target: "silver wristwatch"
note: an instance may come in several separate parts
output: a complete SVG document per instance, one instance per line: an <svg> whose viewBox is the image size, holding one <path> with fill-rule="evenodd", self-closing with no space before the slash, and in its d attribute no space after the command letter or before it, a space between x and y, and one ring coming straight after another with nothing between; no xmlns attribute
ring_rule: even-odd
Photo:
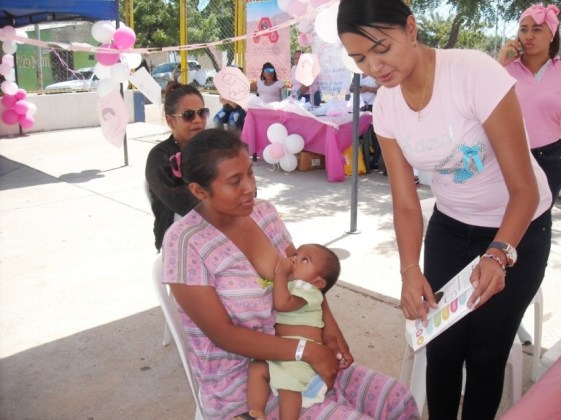
<svg viewBox="0 0 561 420"><path fill-rule="evenodd" d="M493 241L487 248L495 248L503 251L506 257L507 262L506 267L512 267L516 263L517 259L517 252L515 248L510 244L496 241Z"/></svg>

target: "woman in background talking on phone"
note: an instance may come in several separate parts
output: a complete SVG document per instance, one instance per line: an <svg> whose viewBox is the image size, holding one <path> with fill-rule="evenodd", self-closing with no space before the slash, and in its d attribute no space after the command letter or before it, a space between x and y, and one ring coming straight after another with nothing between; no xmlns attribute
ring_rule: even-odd
<svg viewBox="0 0 561 420"><path fill-rule="evenodd" d="M519 99L528 135L531 151L537 161L546 174L552 194L552 206L559 195L561 187L561 60L559 56L560 43L559 24L559 9L554 5L543 6L533 5L524 11L520 17L517 40L508 40L499 52L497 59L513 77L517 79L516 92Z"/></svg>

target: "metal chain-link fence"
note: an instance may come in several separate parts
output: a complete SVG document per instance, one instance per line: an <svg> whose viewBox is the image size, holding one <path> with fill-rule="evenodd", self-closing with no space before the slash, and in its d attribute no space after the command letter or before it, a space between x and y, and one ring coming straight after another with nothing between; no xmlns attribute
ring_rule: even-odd
<svg viewBox="0 0 561 420"><path fill-rule="evenodd" d="M245 0L214 0L209 2L203 10L198 10L199 0L187 0L185 25L187 32L187 45L217 43L213 46L203 46L185 52L186 64L182 74L180 51L152 51L143 55L148 70L152 73L155 80L163 87L173 78L195 84L204 89L213 89L213 77L223 66L230 65L245 67L245 41L229 42L232 37L245 34ZM36 91L54 83L76 78L87 78L90 74L76 70L91 68L96 64L95 53L72 51L64 49L39 49L33 46L24 44L19 46L16 58L19 85L28 91ZM92 23L84 22L61 22L41 25L27 31L30 38L67 43L85 43L97 45L91 34ZM484 29L485 39L480 39L472 45L468 44L460 47L482 49L494 57L506 39L515 38L518 25L517 21L505 22L498 21L495 25ZM294 25L291 29L291 50L300 49L297 41L298 29ZM462 28L463 32L468 33L471 28ZM430 46L443 47L436 42ZM179 36L176 46L180 45ZM134 47L146 47L141 44Z"/></svg>

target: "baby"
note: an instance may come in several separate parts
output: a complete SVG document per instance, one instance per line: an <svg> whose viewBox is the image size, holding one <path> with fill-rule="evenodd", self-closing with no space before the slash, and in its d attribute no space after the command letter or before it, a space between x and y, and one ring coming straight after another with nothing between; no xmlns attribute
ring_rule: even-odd
<svg viewBox="0 0 561 420"><path fill-rule="evenodd" d="M296 361L254 361L250 364L248 376L248 404L250 412L235 418L240 419L263 419L270 386L274 394L279 396L280 404L280 416L282 420L297 419L301 408L323 401L327 387L309 364L301 360L307 339L323 343L323 319L322 308L323 296L337 281L340 271L340 263L335 253L326 247L318 244L304 244L298 248L295 255L289 258L279 257L275 270L273 286L273 295L274 307L277 312L275 329L276 335L300 339L295 356Z"/></svg>

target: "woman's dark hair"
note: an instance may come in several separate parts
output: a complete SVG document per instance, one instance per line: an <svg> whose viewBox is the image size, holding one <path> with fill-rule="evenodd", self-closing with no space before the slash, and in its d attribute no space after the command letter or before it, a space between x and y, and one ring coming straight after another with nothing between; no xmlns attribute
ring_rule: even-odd
<svg viewBox="0 0 561 420"><path fill-rule="evenodd" d="M198 184L207 191L211 191L211 185L218 175L218 164L225 159L237 157L241 150L247 151L247 146L235 132L229 130L215 129L206 129L195 135L182 149L182 155L181 170L184 182L188 184L194 182Z"/></svg>
<svg viewBox="0 0 561 420"><path fill-rule="evenodd" d="M181 98L187 95L196 95L202 100L204 105L204 100L202 95L198 89L190 85L185 85L176 81L171 81L166 85L165 92L164 107L164 111L166 115L170 115L176 113L177 109L177 105Z"/></svg>
<svg viewBox="0 0 561 420"><path fill-rule="evenodd" d="M337 22L337 30L339 35L346 33L351 33L363 36L372 39L370 35L365 32L364 28L374 28L382 31L386 29L392 29L398 27L405 28L408 16L412 15L412 12L408 5L402 0L341 0L338 11Z"/></svg>
<svg viewBox="0 0 561 420"><path fill-rule="evenodd" d="M275 82L279 80L278 79L276 71L272 63L268 62L265 62L262 67L262 71L260 75L260 78L261 80L265 80L264 75L264 70L268 68L275 70L275 71L273 74L273 79Z"/></svg>
<svg viewBox="0 0 561 420"><path fill-rule="evenodd" d="M322 294L326 294L336 283L339 277L341 268L339 259L337 255L330 249L322 245L318 244L310 244L324 251L326 255L325 264L320 271L320 275L326 282L325 287L321 290Z"/></svg>
<svg viewBox="0 0 561 420"><path fill-rule="evenodd" d="M559 53L560 47L560 31L558 26L556 33L554 34L552 42L550 44L549 53L549 57L552 59L556 57Z"/></svg>

